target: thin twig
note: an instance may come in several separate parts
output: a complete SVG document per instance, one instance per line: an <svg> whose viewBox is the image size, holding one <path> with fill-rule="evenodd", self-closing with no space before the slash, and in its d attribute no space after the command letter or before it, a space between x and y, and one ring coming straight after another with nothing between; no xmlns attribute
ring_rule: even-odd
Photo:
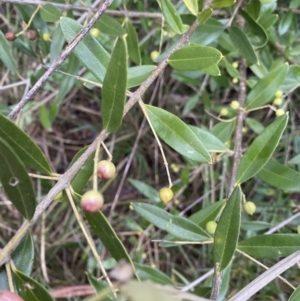
<svg viewBox="0 0 300 301"><path fill-rule="evenodd" d="M91 19L88 23L74 38L58 58L56 58L48 70L44 74L36 83L27 93L24 97L14 108L9 115L10 120L15 118L29 100L34 96L37 91L42 85L52 74L65 60L69 56L72 51L78 44L87 34L92 27L112 2L114 0L105 0L100 7L100 8Z"/></svg>

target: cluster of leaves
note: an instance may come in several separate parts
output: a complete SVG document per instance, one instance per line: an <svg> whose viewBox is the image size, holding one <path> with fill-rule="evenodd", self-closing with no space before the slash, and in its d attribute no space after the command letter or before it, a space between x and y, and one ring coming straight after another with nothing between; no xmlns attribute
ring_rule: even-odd
<svg viewBox="0 0 300 301"><path fill-rule="evenodd" d="M180 215L180 207L173 206L169 213L159 199L157 190L142 179L130 179L129 183L144 196L153 202L132 202L132 208L143 219L138 224L131 219L129 229L140 229L145 225L153 225L167 234L160 242L160 248L176 248L179 244L196 245L208 243L210 247L206 249L211 267L216 266L218 273L223 272L226 280L219 298L224 298L230 287L229 275L231 271L238 268L232 260L237 251L258 259L269 260L287 256L300 249L300 240L295 228L291 231L285 228L282 234L261 234L275 222L270 214L264 214L266 188L280 191L281 199L288 199L292 194L300 192L299 152L297 136L292 132L296 126L297 111L292 96L300 84L299 67L295 57L299 51L297 44L297 17L293 11L300 3L294 0L278 18L279 4L275 1L250 0L236 11L232 0L213 0L208 7L203 7L202 1L185 0L177 7L169 0L160 0L158 8L166 23L160 35L153 31L149 19L141 19L142 29L138 30L133 21L128 18L104 15L93 25L101 34L88 33L76 47L62 67L67 74L52 76L48 82L57 84L59 91L50 105L42 105L39 109L39 120L46 131L52 129L59 116L64 99L76 84L76 76L84 66L84 75L80 79L88 90L101 86L100 114L104 133L120 133L126 110L126 98L136 94L140 98L138 87L157 78L156 70L162 69L167 65L172 70L171 76L178 84L178 90L188 95L188 100L181 109L169 109L139 101L143 113L157 136L177 154L178 162L185 166L181 172L180 179L172 189L180 197L181 189L188 193L189 171L201 164L212 167L209 173L211 185L204 182L206 189L198 193L198 198L210 189L217 193L215 181L220 181L219 199L212 198L203 208L194 206L188 218ZM24 218L30 222L36 210L36 200L34 186L28 172L29 168L46 176L55 176L50 163L38 146L26 133L5 116L12 109L8 104L1 107L0 124L0 181L5 194ZM70 43L85 28L77 19L78 15L69 11L67 16L57 5L47 4L39 7L37 11L30 5L17 5L13 8L21 19L39 34L35 45L21 34L13 43L6 40L4 34L0 33L0 59L8 70L16 74L19 68L14 53L37 58L49 57L49 63L53 63L65 46L65 42ZM161 271L143 264L141 252L137 251L130 257L128 247L122 241L104 211L93 214L85 214L85 218L115 262L125 259L134 269L136 277L142 280L149 279L162 284L174 285L173 279ZM12 255L14 283L23 299L53 300L48 291L31 277L34 250L32 236L28 232ZM239 111L229 102L240 97L238 81L247 82L248 90L244 108L245 123L251 131L244 145L246 149L239 163L233 187L229 187L226 179L226 173L231 174L232 165L229 161L235 145L234 131L242 132L235 122ZM70 181L74 195L81 194L93 172L93 155ZM253 183L259 188L251 197L259 206L260 216L256 214L250 219L241 214L244 198L249 198ZM138 294L131 291L150 289L131 282L124 293L134 301ZM104 281L99 281L89 272L88 279L93 287L99 292L107 286ZM0 275L0 289L8 289L6 270L1 266ZM129 9L133 4L128 1L114 1L110 9L117 9L123 5ZM213 235L204 229L208 221L217 221L217 228ZM42 69L31 73L31 83L35 83L43 73ZM249 75L246 79L236 66L238 60L247 70ZM149 37L153 38L155 47L160 50L158 57L151 59L153 48ZM73 166L86 148L75 155L69 166ZM295 289L289 300L296 300L299 289ZM200 296L207 296L207 289L194 292ZM223 102L214 100L222 98L225 90L228 96ZM188 119L196 113L196 122L192 124ZM137 8L142 15L144 9L140 3ZM140 39L144 32L150 36L144 40ZM184 251L185 258L192 258L188 251ZM132 236L131 245L139 244ZM220 115L212 121L210 115ZM289 145L292 138L294 142L292 150ZM203 111L210 112L203 117ZM63 201L69 199L64 194ZM219 170L226 164L224 171ZM199 88L199 82L205 83Z"/></svg>

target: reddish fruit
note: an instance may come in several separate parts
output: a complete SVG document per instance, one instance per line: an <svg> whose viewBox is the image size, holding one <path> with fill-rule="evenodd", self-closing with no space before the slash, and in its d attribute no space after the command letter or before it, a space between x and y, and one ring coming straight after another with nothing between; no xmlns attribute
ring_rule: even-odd
<svg viewBox="0 0 300 301"><path fill-rule="evenodd" d="M102 194L95 190L90 190L83 195L81 199L81 206L84 211L88 213L95 213L101 209L103 205L104 201L103 196Z"/></svg>
<svg viewBox="0 0 300 301"><path fill-rule="evenodd" d="M0 292L0 301L24 301L21 297L9 291L3 290L1 291Z"/></svg>
<svg viewBox="0 0 300 301"><path fill-rule="evenodd" d="M34 30L30 30L27 32L27 36L29 40L34 41L36 39L37 35L36 31Z"/></svg>
<svg viewBox="0 0 300 301"><path fill-rule="evenodd" d="M170 188L164 187L159 190L159 196L162 202L166 203L172 200L173 196L174 196L173 192Z"/></svg>
<svg viewBox="0 0 300 301"><path fill-rule="evenodd" d="M14 32L10 31L5 34L5 38L9 41L14 41L16 38L16 36Z"/></svg>
<svg viewBox="0 0 300 301"><path fill-rule="evenodd" d="M99 161L97 165L97 174L99 178L107 180L113 178L116 172L116 169L114 164L110 161L106 160L101 160L103 161Z"/></svg>

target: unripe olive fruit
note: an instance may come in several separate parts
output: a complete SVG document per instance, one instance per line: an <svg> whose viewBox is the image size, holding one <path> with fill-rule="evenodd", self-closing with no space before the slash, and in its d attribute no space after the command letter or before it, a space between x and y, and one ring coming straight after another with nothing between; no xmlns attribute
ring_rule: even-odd
<svg viewBox="0 0 300 301"><path fill-rule="evenodd" d="M4 290L0 290L0 301L24 301L21 297L16 294L13 293L9 291Z"/></svg>
<svg viewBox="0 0 300 301"><path fill-rule="evenodd" d="M95 190L90 190L83 195L81 199L81 206L84 211L88 213L95 213L101 209L103 205L104 201L103 196L102 194Z"/></svg>
<svg viewBox="0 0 300 301"><path fill-rule="evenodd" d="M283 103L283 99L280 97L276 97L273 102L273 104L279 106Z"/></svg>
<svg viewBox="0 0 300 301"><path fill-rule="evenodd" d="M209 221L208 223L207 221L206 227L206 231L210 234L214 234L216 230L217 226L217 223L214 221Z"/></svg>
<svg viewBox="0 0 300 301"><path fill-rule="evenodd" d="M276 112L275 111L277 117L281 116L286 113L285 112L283 109L282 109L277 109Z"/></svg>
<svg viewBox="0 0 300 301"><path fill-rule="evenodd" d="M227 108L222 108L220 112L220 115L223 116L227 116L229 112Z"/></svg>
<svg viewBox="0 0 300 301"><path fill-rule="evenodd" d="M275 93L275 97L277 98L281 98L283 95L283 91L281 90L277 90Z"/></svg>
<svg viewBox="0 0 300 301"><path fill-rule="evenodd" d="M233 68L237 69L239 65L238 62L233 62L232 65Z"/></svg>
<svg viewBox="0 0 300 301"><path fill-rule="evenodd" d="M151 52L150 55L151 60L154 61L159 57L159 52L155 50Z"/></svg>
<svg viewBox="0 0 300 301"><path fill-rule="evenodd" d="M237 100L233 100L230 104L230 105L232 109L237 110L238 109L240 105L238 101Z"/></svg>
<svg viewBox="0 0 300 301"><path fill-rule="evenodd" d="M98 38L100 34L100 33L99 29L95 28L92 28L90 31L90 33L93 37Z"/></svg>
<svg viewBox="0 0 300 301"><path fill-rule="evenodd" d="M110 161L106 160L102 160L97 163L97 174L99 178L107 180L113 178L116 172L116 169L114 164Z"/></svg>
<svg viewBox="0 0 300 301"><path fill-rule="evenodd" d="M166 187L164 187L159 190L159 194L160 200L165 203L166 203L172 200L173 196L174 196L173 192L170 188Z"/></svg>
<svg viewBox="0 0 300 301"><path fill-rule="evenodd" d="M232 81L233 84L235 84L239 82L239 79L237 78L233 78Z"/></svg>
<svg viewBox="0 0 300 301"><path fill-rule="evenodd" d="M51 37L50 33L46 32L47 33L43 33L42 37L44 41L47 41L45 42L50 41Z"/></svg>
<svg viewBox="0 0 300 301"><path fill-rule="evenodd" d="M252 202L250 201L246 201L248 202L245 202L243 206L246 213L252 215L254 212L255 214L256 209L256 205Z"/></svg>
<svg viewBox="0 0 300 301"><path fill-rule="evenodd" d="M6 40L10 41L14 41L16 38L16 36L14 32L10 31L6 33L5 36Z"/></svg>

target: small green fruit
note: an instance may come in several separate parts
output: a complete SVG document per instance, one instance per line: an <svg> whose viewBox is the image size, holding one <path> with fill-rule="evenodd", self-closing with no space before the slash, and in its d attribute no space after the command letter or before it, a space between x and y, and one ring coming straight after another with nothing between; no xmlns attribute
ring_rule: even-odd
<svg viewBox="0 0 300 301"><path fill-rule="evenodd" d="M100 33L99 29L95 28L92 28L90 31L90 33L93 37L98 38L100 35Z"/></svg>
<svg viewBox="0 0 300 301"><path fill-rule="evenodd" d="M233 100L230 104L231 108L235 110L237 110L240 106L239 102L237 100Z"/></svg>
<svg viewBox="0 0 300 301"><path fill-rule="evenodd" d="M83 195L81 199L81 206L84 211L88 213L95 213L100 210L103 206L104 202L103 195L97 191L95 190L90 190Z"/></svg>
<svg viewBox="0 0 300 301"><path fill-rule="evenodd" d="M227 116L229 112L227 108L222 108L220 112L220 115L223 116Z"/></svg>
<svg viewBox="0 0 300 301"><path fill-rule="evenodd" d="M217 223L214 221L211 221L207 222L206 226L206 230L209 234L213 235L215 232L217 227Z"/></svg>
<svg viewBox="0 0 300 301"><path fill-rule="evenodd" d="M160 200L165 203L166 203L172 200L173 196L174 196L173 192L170 188L166 187L164 187L159 190L159 194Z"/></svg>
<svg viewBox="0 0 300 301"><path fill-rule="evenodd" d="M283 99L280 97L276 97L273 102L273 104L279 106L283 103Z"/></svg>
<svg viewBox="0 0 300 301"><path fill-rule="evenodd" d="M249 201L248 201L246 202L245 202L243 206L246 213L252 215L256 212L256 206L253 202Z"/></svg>
<svg viewBox="0 0 300 301"><path fill-rule="evenodd" d="M159 52L155 50L151 52L150 57L152 61L155 61L159 56Z"/></svg>
<svg viewBox="0 0 300 301"><path fill-rule="evenodd" d="M44 41L48 42L49 41L51 40L51 36L50 33L46 32L44 33L43 33L42 37Z"/></svg>
<svg viewBox="0 0 300 301"><path fill-rule="evenodd" d="M116 170L115 165L110 161L106 160L102 160L97 163L97 174L99 178L107 180L112 178L115 176Z"/></svg>
<svg viewBox="0 0 300 301"><path fill-rule="evenodd" d="M285 111L282 109L277 109L275 113L277 117L281 116L285 114Z"/></svg>
<svg viewBox="0 0 300 301"><path fill-rule="evenodd" d="M275 97L278 98L282 98L283 94L283 91L281 90L277 90L275 93Z"/></svg>

